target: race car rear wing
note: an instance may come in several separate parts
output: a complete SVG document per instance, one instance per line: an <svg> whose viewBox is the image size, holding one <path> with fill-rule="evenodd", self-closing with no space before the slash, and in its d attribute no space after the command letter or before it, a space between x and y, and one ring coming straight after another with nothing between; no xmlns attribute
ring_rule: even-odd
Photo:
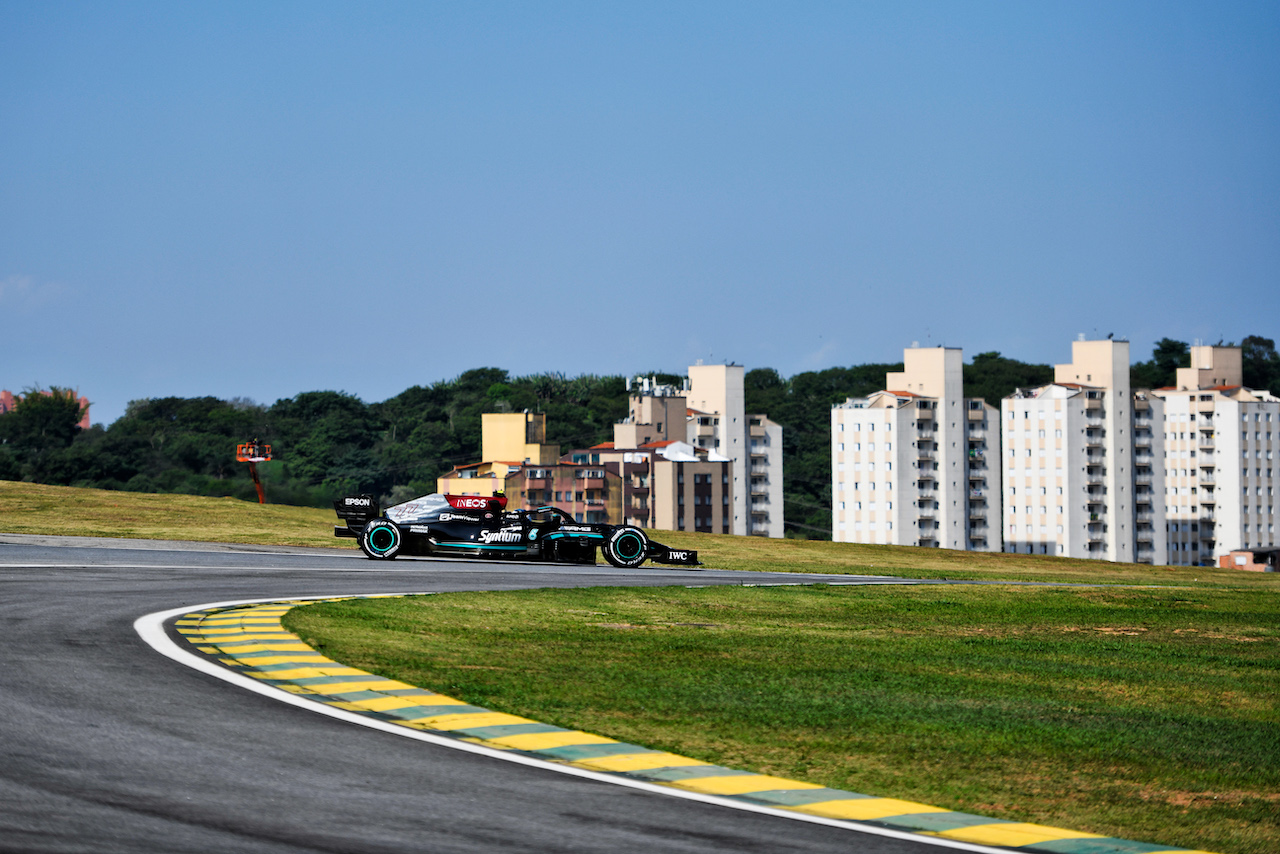
<svg viewBox="0 0 1280 854"><path fill-rule="evenodd" d="M373 495L347 496L334 502L334 509L339 518L344 521L346 525L335 525L334 533L336 537L357 538L367 523L381 515L381 509L378 501Z"/></svg>

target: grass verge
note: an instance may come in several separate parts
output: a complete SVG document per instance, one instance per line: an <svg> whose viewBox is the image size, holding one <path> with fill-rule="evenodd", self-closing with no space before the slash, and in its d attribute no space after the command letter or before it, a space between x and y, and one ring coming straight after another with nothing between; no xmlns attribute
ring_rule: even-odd
<svg viewBox="0 0 1280 854"><path fill-rule="evenodd" d="M335 659L386 676L452 694L468 702L753 771L1003 818L1231 854L1262 854L1280 849L1280 717L1275 687L1280 681L1280 609L1273 594L1228 589L1158 590L997 587L824 587L543 590L344 602L294 609L285 625Z"/></svg>
<svg viewBox="0 0 1280 854"><path fill-rule="evenodd" d="M270 545L355 547L354 541L334 538L332 525L338 520L332 510L253 503L236 499L168 494L151 494L52 486L0 480L0 532L25 534L183 540Z"/></svg>
<svg viewBox="0 0 1280 854"><path fill-rule="evenodd" d="M890 575L917 578L988 579L1077 583L1221 586L1280 591L1280 574L1259 574L1212 568L1158 567L1039 556L966 552L937 549L789 540L652 530L653 538L677 548L698 549L705 565L716 569ZM228 498L120 492L0 481L0 532L304 546L355 549L354 541L332 537L332 527L338 520L331 510L255 503Z"/></svg>

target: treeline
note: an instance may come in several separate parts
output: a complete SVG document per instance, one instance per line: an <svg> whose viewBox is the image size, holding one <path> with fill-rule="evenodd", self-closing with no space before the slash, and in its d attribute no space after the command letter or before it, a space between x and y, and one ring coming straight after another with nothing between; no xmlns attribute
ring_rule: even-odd
<svg viewBox="0 0 1280 854"><path fill-rule="evenodd" d="M234 460L234 445L256 438L273 446L276 460L258 465L270 502L323 507L345 492L370 492L392 502L434 491L436 478L456 465L479 461L482 413L529 410L547 413L548 439L567 450L611 440L613 424L628 414L625 379L618 376L540 374L515 378L499 368L480 368L429 386L415 386L386 401L370 404L344 392L311 391L265 406L244 399L166 398L133 401L123 416L108 427L78 428L81 412L73 394L57 388L46 394L29 390L11 413L0 416L0 479L147 492L168 492L257 499L246 465ZM827 538L830 531L830 411L833 404L882 389L886 372L903 370L901 363L860 365L800 373L787 379L767 367L745 373L746 411L766 414L784 427L784 486L786 527L791 536ZM1052 380L1053 367L1022 362L991 352L977 354L964 368L965 394L995 404L1018 388L1042 385ZM1188 344L1163 338L1148 361L1135 363L1130 372L1135 388L1173 385L1177 368L1189 365ZM1280 391L1280 360L1272 340L1251 335L1242 342L1245 386ZM658 373L658 381L679 385L682 377Z"/></svg>
<svg viewBox="0 0 1280 854"><path fill-rule="evenodd" d="M480 459L481 413L530 409L547 413L548 439L567 448L611 439L613 424L628 414L624 378L618 377L542 375L514 378L499 368L480 368L428 387L415 386L386 401L369 404L350 394L332 391L306 392L266 407L243 399L161 398L130 402L125 414L109 426L79 430L80 407L65 390L54 389L55 394L26 393L12 412L0 417L0 479L145 492L166 492L257 499L246 464L235 462L235 445L256 438L273 446L274 461L257 465L270 502L325 507L336 497L351 492L370 492L392 501L434 491L436 478L457 464Z"/></svg>

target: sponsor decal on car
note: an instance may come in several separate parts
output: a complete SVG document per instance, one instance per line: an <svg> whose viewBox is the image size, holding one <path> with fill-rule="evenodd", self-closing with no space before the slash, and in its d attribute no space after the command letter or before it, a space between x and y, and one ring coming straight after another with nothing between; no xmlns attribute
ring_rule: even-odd
<svg viewBox="0 0 1280 854"><path fill-rule="evenodd" d="M484 531L480 533L480 541L483 543L504 543L519 542L523 539L520 529L503 529L496 531Z"/></svg>
<svg viewBox="0 0 1280 854"><path fill-rule="evenodd" d="M446 512L439 515L439 522L462 521L460 522L480 523L480 517L476 515L453 513Z"/></svg>
<svg viewBox="0 0 1280 854"><path fill-rule="evenodd" d="M423 525L414 525L409 527L410 533L430 534L431 530L429 526Z"/></svg>
<svg viewBox="0 0 1280 854"><path fill-rule="evenodd" d="M368 507L372 506L372 499L368 497L344 497L344 505L349 506L353 506Z"/></svg>
<svg viewBox="0 0 1280 854"><path fill-rule="evenodd" d="M588 533L593 532L593 528L591 526L583 525L562 525L559 530L566 532L584 532Z"/></svg>
<svg viewBox="0 0 1280 854"><path fill-rule="evenodd" d="M488 506L488 502L493 499L482 497L468 497L464 496L458 497L451 496L449 499L451 505L459 509L483 509Z"/></svg>
<svg viewBox="0 0 1280 854"><path fill-rule="evenodd" d="M690 552L686 551L669 550L668 555L668 559L674 561L682 561L687 562L691 560Z"/></svg>

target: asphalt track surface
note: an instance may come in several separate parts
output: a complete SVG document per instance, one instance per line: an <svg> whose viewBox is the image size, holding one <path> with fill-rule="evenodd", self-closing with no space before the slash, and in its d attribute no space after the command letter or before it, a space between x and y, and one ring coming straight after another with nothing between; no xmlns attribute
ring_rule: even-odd
<svg viewBox="0 0 1280 854"><path fill-rule="evenodd" d="M858 852L935 854L948 850L923 841L889 838L656 794L427 744L336 720L235 687L159 655L134 630L135 619L154 612L223 601L378 593L570 587L857 582L850 576L734 573L711 570L553 566L432 560L369 561L354 551L0 536L0 852L238 852L734 852Z"/></svg>

